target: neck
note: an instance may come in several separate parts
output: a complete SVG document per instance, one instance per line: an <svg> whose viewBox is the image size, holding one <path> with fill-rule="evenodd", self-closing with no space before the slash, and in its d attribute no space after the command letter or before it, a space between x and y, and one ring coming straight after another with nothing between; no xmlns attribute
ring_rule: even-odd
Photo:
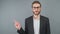
<svg viewBox="0 0 60 34"><path fill-rule="evenodd" d="M38 15L33 15L34 20L35 19L39 19L40 18L40 14Z"/></svg>

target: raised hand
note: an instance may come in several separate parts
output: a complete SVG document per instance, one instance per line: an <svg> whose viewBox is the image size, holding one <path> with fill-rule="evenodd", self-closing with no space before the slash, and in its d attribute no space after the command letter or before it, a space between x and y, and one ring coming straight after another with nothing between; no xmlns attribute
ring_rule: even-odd
<svg viewBox="0 0 60 34"><path fill-rule="evenodd" d="M21 24L17 21L15 19L14 23L16 24L14 24L16 29L19 30L21 29Z"/></svg>

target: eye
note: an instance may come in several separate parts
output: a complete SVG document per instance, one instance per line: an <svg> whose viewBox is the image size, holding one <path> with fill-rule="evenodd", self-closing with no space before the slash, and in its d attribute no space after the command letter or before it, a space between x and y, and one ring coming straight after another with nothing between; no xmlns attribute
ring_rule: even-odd
<svg viewBox="0 0 60 34"><path fill-rule="evenodd" d="M41 7L33 7L34 9L38 8L37 9Z"/></svg>

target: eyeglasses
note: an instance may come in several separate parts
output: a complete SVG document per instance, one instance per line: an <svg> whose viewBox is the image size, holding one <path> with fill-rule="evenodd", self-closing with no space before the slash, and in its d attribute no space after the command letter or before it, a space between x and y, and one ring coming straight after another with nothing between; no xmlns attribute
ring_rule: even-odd
<svg viewBox="0 0 60 34"><path fill-rule="evenodd" d="M31 7L35 9L37 8L38 9L41 7Z"/></svg>

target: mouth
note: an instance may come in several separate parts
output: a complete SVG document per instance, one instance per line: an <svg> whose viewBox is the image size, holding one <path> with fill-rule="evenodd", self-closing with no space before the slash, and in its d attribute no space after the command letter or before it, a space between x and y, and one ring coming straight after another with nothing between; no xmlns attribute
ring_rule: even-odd
<svg viewBox="0 0 60 34"><path fill-rule="evenodd" d="M34 11L37 12L39 11Z"/></svg>

